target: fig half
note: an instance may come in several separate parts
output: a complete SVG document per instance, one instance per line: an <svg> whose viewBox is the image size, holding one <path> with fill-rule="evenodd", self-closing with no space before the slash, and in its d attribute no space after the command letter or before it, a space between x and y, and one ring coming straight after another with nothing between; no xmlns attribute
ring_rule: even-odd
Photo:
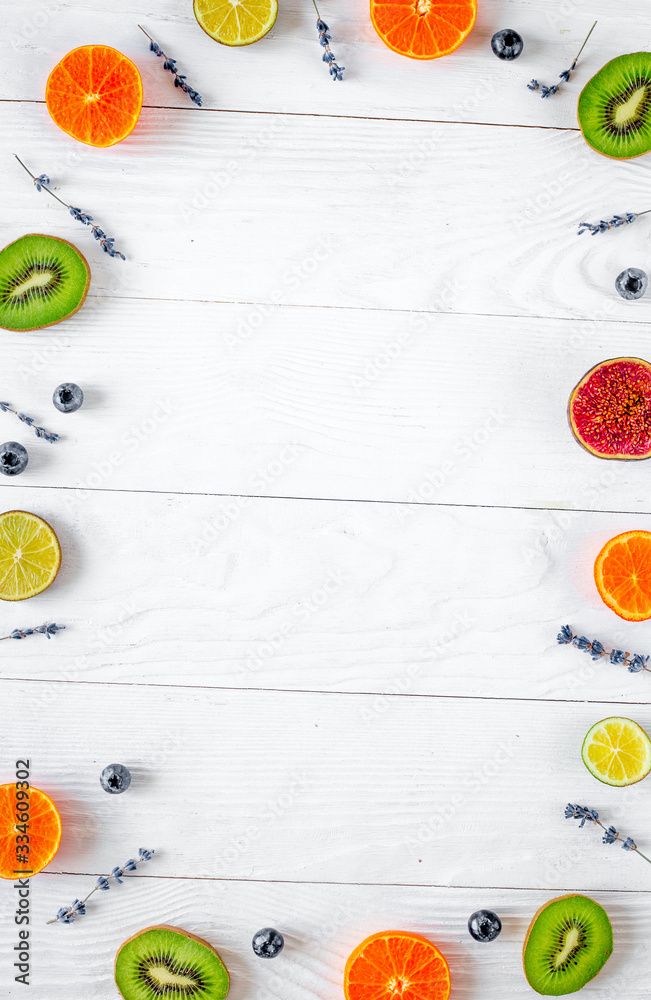
<svg viewBox="0 0 651 1000"><path fill-rule="evenodd" d="M572 391L568 405L568 419L573 433L579 443L588 451L599 458L623 460L641 460L651 458L651 364L639 358L623 357L604 361L589 370Z"/></svg>

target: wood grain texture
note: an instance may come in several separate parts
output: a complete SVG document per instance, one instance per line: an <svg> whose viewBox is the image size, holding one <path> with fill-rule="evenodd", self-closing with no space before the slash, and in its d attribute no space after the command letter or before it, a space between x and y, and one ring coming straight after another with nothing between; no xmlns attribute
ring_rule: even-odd
<svg viewBox="0 0 651 1000"><path fill-rule="evenodd" d="M496 505L645 512L648 508L649 464L598 461L575 442L566 420L569 392L590 367L609 356L627 355L649 356L647 326L637 323L585 323L337 309L276 308L263 315L257 306L93 298L70 322L32 336L4 332L2 341L14 362L15 376L5 390L9 401L64 437L56 446L38 441L9 414L0 421L6 439L15 436L30 448L30 465L20 479L6 483L8 497L27 486L66 486L65 502L79 506L92 489L144 490L427 503ZM67 379L79 382L87 393L84 409L73 415L58 414L50 404L52 388Z"/></svg>
<svg viewBox="0 0 651 1000"><path fill-rule="evenodd" d="M92 214L128 256L127 262L107 258L85 229L44 193L37 194L18 162L8 163L1 235L5 243L29 231L45 231L70 239L88 254L92 273L91 294L171 299L387 309L584 319L598 326L622 320L647 323L651 317L651 297L627 303L615 293L614 279L626 266L643 263L649 238L648 218L602 237L577 236L578 222L647 208L649 160L614 162L591 151L577 133L557 130L306 117L149 109L130 139L111 149L85 148L53 126L43 105L8 103L0 105L0 127L36 175L46 169L58 194ZM255 330L265 323L265 310L252 308L249 323Z"/></svg>
<svg viewBox="0 0 651 1000"><path fill-rule="evenodd" d="M33 895L35 952L42 958L34 972L32 994L55 1000L68 1000L71 969L75 969L75 988L89 1000L114 1000L117 996L111 973L115 952L125 938L148 925L165 921L206 938L219 952L231 973L229 1000L341 1000L344 964L351 950L370 933L394 926L426 935L439 946L450 963L454 997L469 1000L476 998L526 1000L533 995L523 976L520 954L528 923L538 907L552 896L548 891L518 891L367 886L229 882L183 879L133 878L113 892L103 895L73 927L44 926L43 922L62 905L88 890L90 876L42 876ZM649 930L648 893L600 893L595 895L608 912L614 927L615 949L605 968L582 995L610 1000L623 993L631 1000L642 1000L648 996L645 963L638 959L646 953ZM480 906L491 907L501 914L504 928L498 941L489 947L473 942L465 928L469 915ZM272 962L256 959L251 949L251 937L262 925L281 926L287 940L283 954ZM19 998L21 986L12 983L5 968L0 969L3 997Z"/></svg>
<svg viewBox="0 0 651 1000"><path fill-rule="evenodd" d="M637 890L649 886L645 862L621 849L602 846L598 832L562 817L567 800L588 804L644 846L651 823L651 804L644 782L626 789L611 789L594 780L581 761L581 738L596 721L620 712L619 705L498 700L399 698L370 724L365 723L366 696L125 686L6 681L1 683L4 703L22 706L4 725L5 760L32 757L32 782L52 795L63 815L64 838L52 871L97 873L124 860L140 846L160 848L153 875L249 879L545 888L552 894L567 887L593 893L604 889ZM133 771L132 787L118 798L103 793L98 780L101 768L118 759ZM635 720L649 729L651 708L636 706Z"/></svg>
<svg viewBox="0 0 651 1000"><path fill-rule="evenodd" d="M154 9L138 0L87 0L53 5L6 0L3 9L5 29L5 73L1 90L5 99L43 101L45 82L52 67L73 46L95 42L114 45L135 61L144 77L145 104L192 109L189 99L174 89L171 75L164 73L135 25L142 23L168 53L178 58L179 68L204 97L205 107L234 110L461 121L576 128L576 100L583 85L609 58L650 45L646 0L631 0L623 12L607 0L578 0L554 5L544 0L523 0L517 4L492 1L479 4L477 25L459 51L442 59L422 62L408 59L388 50L371 27L368 0L326 0L321 13L332 28L332 47L340 64L346 67L345 82L333 85L321 60L312 4L299 0L283 0L276 25L265 39L243 50L219 45L202 32L193 17L191 1L161 0ZM570 85L553 99L544 101L525 87L532 76L552 85L562 70L570 66L594 18L600 21ZM516 63L502 64L490 51L490 37L497 29L514 26L525 38L525 51Z"/></svg>
<svg viewBox="0 0 651 1000"><path fill-rule="evenodd" d="M605 514L295 501L89 491L81 498L73 490L14 489L4 491L8 506L33 510L54 525L63 547L63 566L55 583L46 593L21 605L2 605L0 634L51 619L66 624L68 630L49 642L39 637L0 645L0 676L66 681L328 691L369 692L373 696L360 703L360 723L365 729L392 710L401 695L423 694L489 698L506 697L649 703L651 680L607 663L594 664L586 654L556 646L556 631L566 622L609 646L651 652L651 623L625 624L603 605L591 581L594 557L608 538L633 526L651 528L648 517Z"/></svg>

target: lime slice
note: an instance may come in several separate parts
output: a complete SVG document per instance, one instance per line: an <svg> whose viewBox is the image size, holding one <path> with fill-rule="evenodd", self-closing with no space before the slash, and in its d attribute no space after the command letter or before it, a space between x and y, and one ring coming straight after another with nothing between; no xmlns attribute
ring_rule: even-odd
<svg viewBox="0 0 651 1000"><path fill-rule="evenodd" d="M22 511L10 511L0 514L0 599L10 601L23 600L40 593L49 587L57 575L61 561L61 552L57 536L49 524L36 515Z"/></svg>
<svg viewBox="0 0 651 1000"><path fill-rule="evenodd" d="M278 9L277 0L194 0L194 12L198 22L205 32L218 42L231 46L247 45L257 41L269 32L276 20Z"/></svg>
<svg viewBox="0 0 651 1000"><path fill-rule="evenodd" d="M644 730L634 721L618 717L612 717L601 721L591 728L585 738L582 749L582 759L587 768L598 780L613 786L625 786L641 781L651 770L651 741Z"/></svg>

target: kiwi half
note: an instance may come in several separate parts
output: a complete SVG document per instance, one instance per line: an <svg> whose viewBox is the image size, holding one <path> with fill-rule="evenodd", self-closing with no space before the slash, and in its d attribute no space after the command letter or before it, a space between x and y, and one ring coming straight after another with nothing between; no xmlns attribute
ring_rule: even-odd
<svg viewBox="0 0 651 1000"><path fill-rule="evenodd" d="M147 928L128 939L117 952L115 966L115 979L117 987L124 1000L158 1000L163 997L172 1000L224 1000L229 990L230 981L228 972L217 952L203 940L175 927L164 925L158 925Z"/></svg>
<svg viewBox="0 0 651 1000"><path fill-rule="evenodd" d="M602 154L613 158L626 159L641 155L651 150L651 53L639 52L617 57L606 64L586 85L580 95L578 106L578 120L584 137L590 146Z"/></svg>
<svg viewBox="0 0 651 1000"><path fill-rule="evenodd" d="M75 313L85 300L90 281L90 269L84 256L68 241L41 234L29 234L18 239L0 251L0 327L11 330L28 331L43 328L60 322Z"/></svg>
<svg viewBox="0 0 651 1000"><path fill-rule="evenodd" d="M611 924L605 910L590 898L580 895L567 895L551 900L539 909L532 920L524 943L523 954L524 971L530 986L539 994L554 996L565 995L578 991L602 969L613 950L613 936Z"/></svg>

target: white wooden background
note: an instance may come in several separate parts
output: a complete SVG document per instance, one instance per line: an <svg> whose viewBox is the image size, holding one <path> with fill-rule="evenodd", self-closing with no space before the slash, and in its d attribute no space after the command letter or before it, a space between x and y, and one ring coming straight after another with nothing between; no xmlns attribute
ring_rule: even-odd
<svg viewBox="0 0 651 1000"><path fill-rule="evenodd" d="M585 995L639 999L648 994L651 874L643 862L562 819L567 800L583 801L651 848L650 785L612 790L594 781L580 763L581 738L595 720L621 712L651 727L651 681L554 645L561 623L636 652L651 651L651 624L626 625L602 606L590 581L593 558L607 537L632 527L651 527L649 464L602 464L577 448L565 423L566 396L585 370L607 356L650 353L651 298L626 304L613 293L614 276L627 265L650 267L650 222L593 239L575 236L578 221L651 208L651 161L610 162L589 151L576 128L575 103L581 84L613 55L651 46L647 0L481 0L477 28L456 55L429 63L414 63L386 50L370 26L366 0L321 0L346 81L333 86L322 63L310 0L283 0L274 31L248 50L219 47L196 26L189 0L4 0L2 33L2 245L29 231L71 238L88 257L94 277L85 307L66 324L26 336L4 332L2 396L65 436L55 447L35 440L8 415L1 434L30 444L30 469L14 482L3 482L4 507L34 510L55 525L65 556L59 578L47 594L1 611L2 632L55 618L69 628L49 643L39 637L0 645L2 781L18 756L32 759L34 779L62 808L65 835L56 861L32 884L34 1000L113 999L112 957L124 937L153 922L168 922L203 935L220 950L232 974L232 1000L336 1000L346 956L365 935L390 926L412 928L436 940L451 961L455 1000L528 997L518 954L528 922L540 903L564 891L588 891L607 907L615 927L616 955ZM66 50L89 41L112 44L134 59L144 78L145 107L134 135L112 150L83 148L52 125L43 102L45 76ZM44 922L143 844L159 852L142 873L98 899L72 928ZM33 191L13 152L114 235L128 262L109 260L54 200ZM206 102L196 110L146 49L138 21L173 55ZM525 89L531 75L550 83L570 63L594 17L599 23L572 84L547 102ZM23 996L11 969L13 890L0 892L1 995ZM490 947L474 944L465 927L470 912L485 905L501 913L505 931ZM273 964L254 959L250 936L269 923L287 934L286 952ZM525 55L510 65L491 56L489 36L505 25L523 32ZM109 798L99 787L98 772L112 760L128 764L135 778L127 795ZM63 379L81 383L88 402L75 416L57 415L48 400Z"/></svg>

